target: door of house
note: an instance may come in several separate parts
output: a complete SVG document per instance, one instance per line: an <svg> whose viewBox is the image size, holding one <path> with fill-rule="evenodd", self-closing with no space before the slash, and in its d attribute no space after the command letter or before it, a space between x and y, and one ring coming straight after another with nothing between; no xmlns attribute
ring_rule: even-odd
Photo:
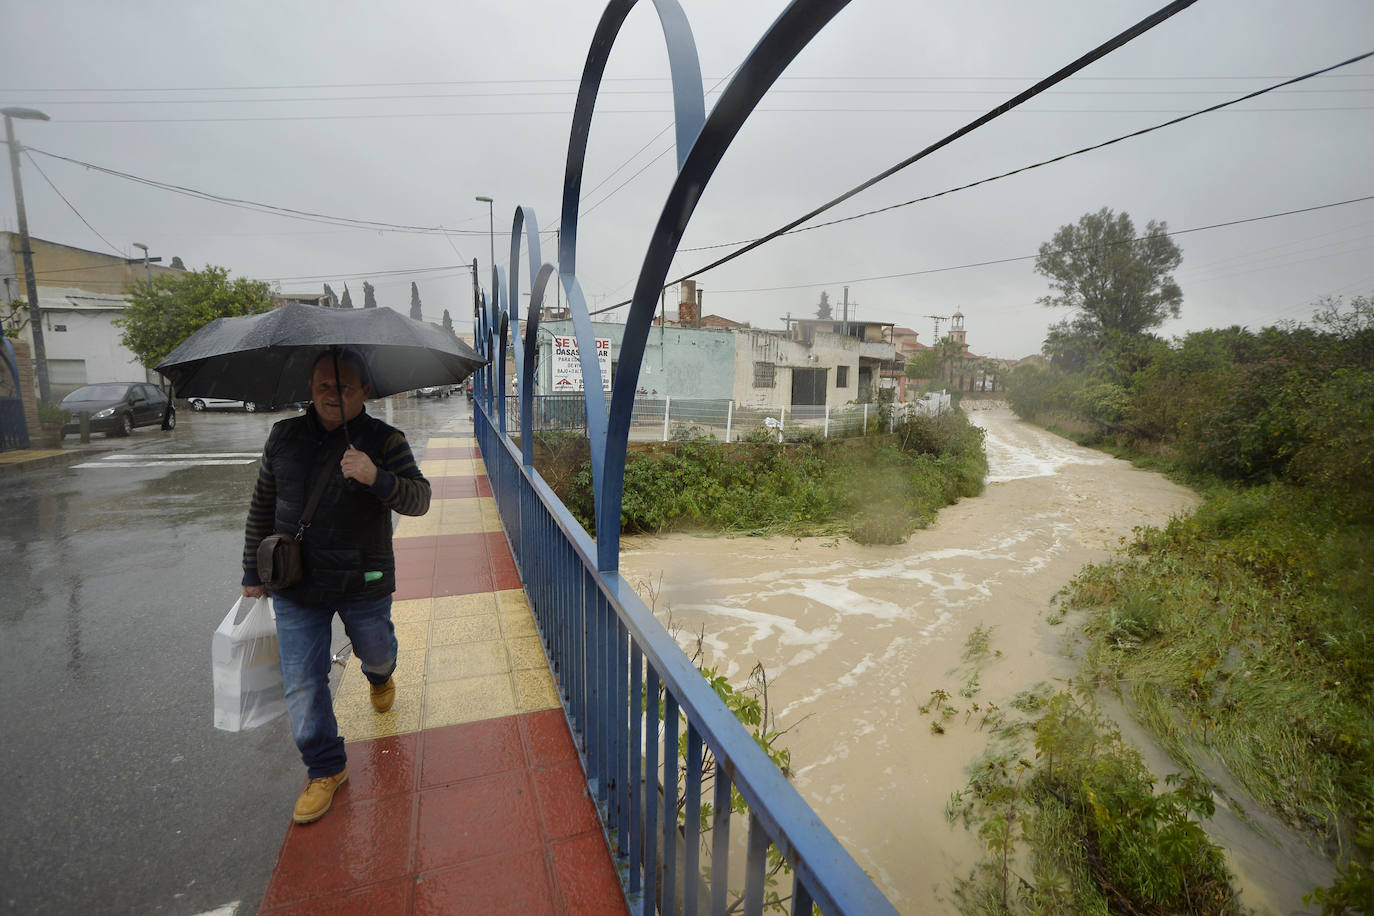
<svg viewBox="0 0 1374 916"><path fill-rule="evenodd" d="M792 373L792 406L824 406L826 402L827 376L827 369L809 369L793 368Z"/></svg>
<svg viewBox="0 0 1374 916"><path fill-rule="evenodd" d="M0 338L3 345L0 349L0 451L28 448L30 443L25 417L16 358L13 348L8 339Z"/></svg>

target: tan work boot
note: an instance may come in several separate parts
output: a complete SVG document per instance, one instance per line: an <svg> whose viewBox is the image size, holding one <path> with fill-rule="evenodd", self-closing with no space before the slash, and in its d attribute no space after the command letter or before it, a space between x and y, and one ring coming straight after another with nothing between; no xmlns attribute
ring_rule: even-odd
<svg viewBox="0 0 1374 916"><path fill-rule="evenodd" d="M389 677L382 685L370 685L371 703L376 712L383 713L389 710L393 706L396 690L394 679Z"/></svg>
<svg viewBox="0 0 1374 916"><path fill-rule="evenodd" d="M336 791L349 777L346 769L337 774L326 777L312 778L299 796L294 808L293 819L296 824L307 824L318 820L330 809L333 797Z"/></svg>

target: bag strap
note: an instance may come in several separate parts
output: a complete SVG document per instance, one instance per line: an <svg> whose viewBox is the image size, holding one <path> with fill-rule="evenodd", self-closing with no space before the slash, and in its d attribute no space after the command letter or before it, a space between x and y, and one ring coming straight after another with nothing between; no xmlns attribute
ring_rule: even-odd
<svg viewBox="0 0 1374 916"><path fill-rule="evenodd" d="M344 449L335 449L326 460L320 472L300 520L298 529L295 535L295 540L301 541L306 530L309 526L324 490L332 476L334 466L341 460Z"/></svg>

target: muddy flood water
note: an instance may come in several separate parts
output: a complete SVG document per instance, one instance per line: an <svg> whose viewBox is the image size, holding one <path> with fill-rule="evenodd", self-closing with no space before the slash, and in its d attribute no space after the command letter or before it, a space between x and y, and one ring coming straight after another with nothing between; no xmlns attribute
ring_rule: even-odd
<svg viewBox="0 0 1374 916"><path fill-rule="evenodd" d="M936 688L946 690L961 709L969 704L960 694L973 670L960 658L975 627L989 629L989 649L1002 654L980 665L977 701L1002 704L1027 687L1072 675L1074 665L1061 651L1065 628L1046 624L1051 598L1083 565L1105 559L1136 526L1157 525L1192 510L1199 500L1189 489L1019 421L1005 407L969 412L985 431L990 468L986 493L942 510L936 523L898 547L867 547L836 538L720 538L678 535L626 539L621 569L689 651L703 631L704 659L740 686L758 661L767 669L771 708L793 757L794 784L900 911L907 914L953 912L952 881L969 873L981 855L974 835L945 821L946 802L966 782L966 769L987 747L987 734L958 716L937 736L919 708ZM1265 905L1249 887L1243 902L1262 911L1290 912L1297 907Z"/></svg>

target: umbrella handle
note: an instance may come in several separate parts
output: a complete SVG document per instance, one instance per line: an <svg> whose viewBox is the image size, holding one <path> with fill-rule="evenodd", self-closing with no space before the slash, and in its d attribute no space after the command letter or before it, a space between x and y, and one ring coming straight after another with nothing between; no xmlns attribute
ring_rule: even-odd
<svg viewBox="0 0 1374 916"><path fill-rule="evenodd" d="M346 446L346 449L351 448L351 440L347 425L348 419L345 412L339 364L339 348L332 345L330 349L336 382L336 390L339 400L339 408Z"/></svg>

